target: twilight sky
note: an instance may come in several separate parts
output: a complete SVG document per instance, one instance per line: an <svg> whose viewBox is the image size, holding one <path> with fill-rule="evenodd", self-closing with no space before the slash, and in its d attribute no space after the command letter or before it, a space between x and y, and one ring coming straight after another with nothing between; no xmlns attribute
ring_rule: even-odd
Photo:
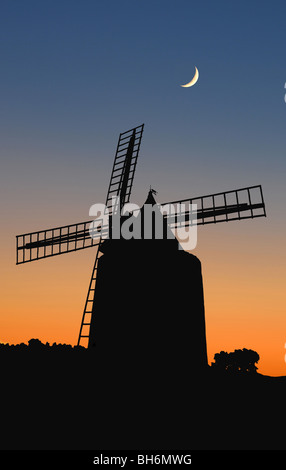
<svg viewBox="0 0 286 470"><path fill-rule="evenodd" d="M0 8L0 74L1 250L0 341L14 343L37 337L45 342L76 342L94 255L93 249L15 267L15 234L87 220L89 207L96 202L104 202L119 133L145 122L145 129L135 178L132 202L142 203L151 184L158 192L158 203L258 184L262 184L268 218L199 227L196 254L202 262L204 282L209 363L216 352L244 347L255 349L260 354L259 371L269 375L286 375L285 353L286 335L285 286L286 123L285 82L286 6L284 1L187 1L147 0L143 2L84 0L38 1L2 0ZM196 65L201 75L196 85L186 89L179 86L191 80Z"/></svg>

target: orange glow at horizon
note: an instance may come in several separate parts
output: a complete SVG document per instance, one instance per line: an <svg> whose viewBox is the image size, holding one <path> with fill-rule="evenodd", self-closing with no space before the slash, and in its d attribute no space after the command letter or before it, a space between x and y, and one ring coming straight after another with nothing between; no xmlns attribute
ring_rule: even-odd
<svg viewBox="0 0 286 470"><path fill-rule="evenodd" d="M258 372L267 375L277 376L286 375L285 353L286 331L285 300L285 255L275 250L275 244L268 247L256 242L255 220L240 227L235 223L199 229L198 246L193 253L201 259L204 288L207 346L209 365L213 360L214 354L223 350L228 352L245 347L257 351L260 356L258 364ZM14 344L28 341L32 338L38 338L43 342L76 344L87 290L96 251L92 248L79 253L73 253L34 262L15 267L13 240L9 240L11 250L3 254L7 268L2 278L1 317L1 331L0 342ZM191 302L191 286L186 301Z"/></svg>

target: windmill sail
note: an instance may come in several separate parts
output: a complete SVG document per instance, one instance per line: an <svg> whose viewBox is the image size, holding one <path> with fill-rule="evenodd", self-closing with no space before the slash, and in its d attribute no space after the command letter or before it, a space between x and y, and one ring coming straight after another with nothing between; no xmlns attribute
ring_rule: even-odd
<svg viewBox="0 0 286 470"><path fill-rule="evenodd" d="M91 220L61 227L56 227L49 229L24 234L16 236L16 243L17 247L16 252L16 264L22 264L40 259L76 251L99 245L99 239L93 238L90 237L89 226L90 228ZM106 229L104 225L102 228L102 234L104 234Z"/></svg>
<svg viewBox="0 0 286 470"><path fill-rule="evenodd" d="M144 124L120 134L116 152L110 181L106 201L107 210L110 210L112 206L112 196L119 197L121 211L124 204L129 202L133 183L136 166L143 132ZM100 253L101 239L100 239L93 268L85 303L78 338L78 346L83 342L88 343L90 327L94 313L93 306L95 295L95 289L97 276L98 264Z"/></svg>
<svg viewBox="0 0 286 470"><path fill-rule="evenodd" d="M166 205L172 205L175 209L174 213L170 215L166 215L168 222L172 228L193 225L201 225L260 217L265 217L266 215L264 200L261 185L248 187L204 196L175 201L167 203ZM188 205L196 205L196 210L194 206L188 209ZM184 211L184 205L186 208Z"/></svg>
<svg viewBox="0 0 286 470"><path fill-rule="evenodd" d="M112 197L116 196L120 197L120 203L121 209L124 204L129 202L138 158L142 137L144 127L144 123L142 125L120 134L118 142L110 181L107 194L106 205L109 209L112 207Z"/></svg>

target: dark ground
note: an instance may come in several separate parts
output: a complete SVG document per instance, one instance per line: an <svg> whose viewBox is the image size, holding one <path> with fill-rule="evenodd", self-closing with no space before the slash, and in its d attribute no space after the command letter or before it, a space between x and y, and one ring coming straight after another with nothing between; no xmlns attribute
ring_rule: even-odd
<svg viewBox="0 0 286 470"><path fill-rule="evenodd" d="M97 364L95 354L87 351L27 352L14 351L9 353L0 352L1 368L1 450L37 449L48 450L91 449L95 450L148 449L172 450L177 449L208 450L286 449L284 430L286 419L285 399L286 393L286 377L273 378L255 374L219 375L210 368L203 376L194 376L191 371L174 364L145 366L139 364L135 369L118 363L105 364L104 368Z"/></svg>

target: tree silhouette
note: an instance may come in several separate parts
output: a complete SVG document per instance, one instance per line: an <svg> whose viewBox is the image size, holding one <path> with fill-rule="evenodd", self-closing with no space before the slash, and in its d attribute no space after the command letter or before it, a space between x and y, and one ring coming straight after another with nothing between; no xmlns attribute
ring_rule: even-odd
<svg viewBox="0 0 286 470"><path fill-rule="evenodd" d="M69 344L55 343L55 342L51 345L47 342L44 344L38 339L33 338L28 341L28 344L23 343L17 344L13 344L5 343L0 343L0 353L21 352L25 352L29 351L29 353L42 354L53 352L51 353L57 352L61 353L62 352L68 352L72 351L76 353L79 352L85 352L88 350L82 346L76 346L78 345L73 346Z"/></svg>
<svg viewBox="0 0 286 470"><path fill-rule="evenodd" d="M40 350L44 348L44 344L38 339L34 339L34 338L28 341L29 348L33 349L34 350Z"/></svg>
<svg viewBox="0 0 286 470"><path fill-rule="evenodd" d="M235 373L239 372L246 373L254 373L257 371L257 367L255 365L259 360L260 358L257 352L250 349L242 348L244 349L237 349L233 352L228 353L223 351L214 355L215 362L212 363L212 367L220 371L226 371Z"/></svg>

